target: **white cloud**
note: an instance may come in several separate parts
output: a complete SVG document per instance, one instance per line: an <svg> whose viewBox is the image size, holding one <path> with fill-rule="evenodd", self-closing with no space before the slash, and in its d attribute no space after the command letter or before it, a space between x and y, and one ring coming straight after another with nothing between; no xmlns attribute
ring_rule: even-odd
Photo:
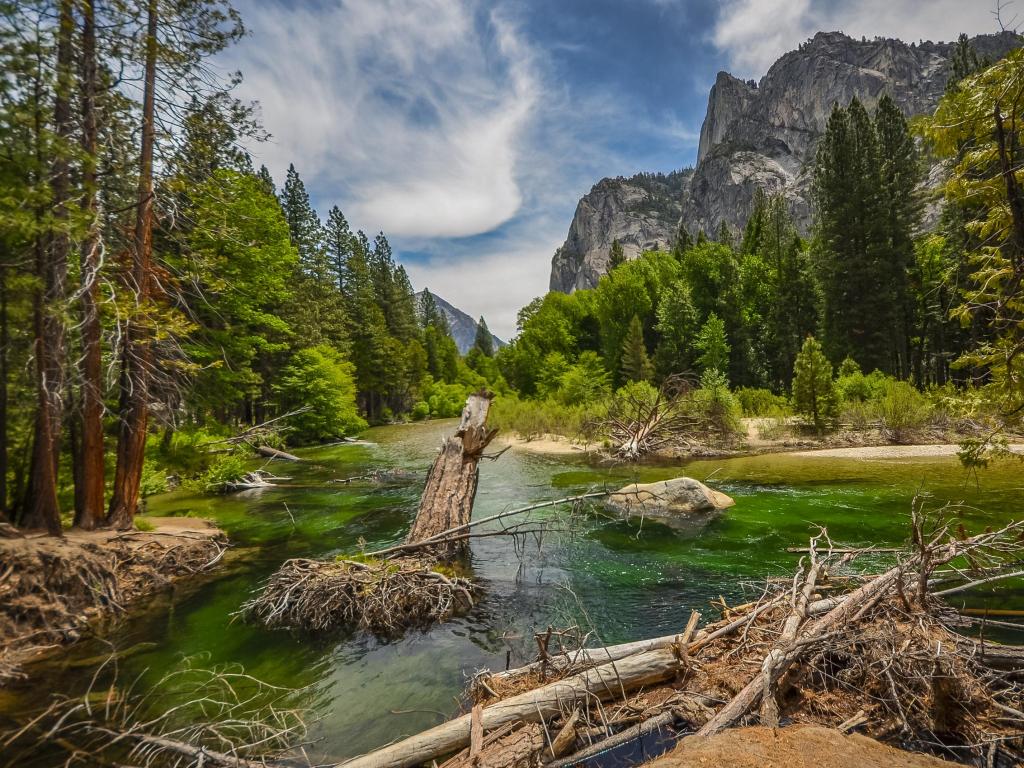
<svg viewBox="0 0 1024 768"><path fill-rule="evenodd" d="M394 236L466 236L488 231L512 217L523 202L517 177L521 134L531 118L539 92L530 57L511 24L495 13L482 13L472 0L338 0L327 7L279 9L256 4L245 12L247 24L254 34L240 45L235 58L247 76L239 95L260 101L264 122L275 138L255 151L277 176L293 161L309 186L338 189L337 199L350 219L369 231L383 230Z"/></svg>
<svg viewBox="0 0 1024 768"><path fill-rule="evenodd" d="M889 36L910 42L920 40L951 41L964 31L971 35L998 31L992 12L995 4L980 0L885 0L729 0L722 7L712 33L712 41L729 56L732 73L739 77L760 77L777 58L820 31L842 31L854 37Z"/></svg>

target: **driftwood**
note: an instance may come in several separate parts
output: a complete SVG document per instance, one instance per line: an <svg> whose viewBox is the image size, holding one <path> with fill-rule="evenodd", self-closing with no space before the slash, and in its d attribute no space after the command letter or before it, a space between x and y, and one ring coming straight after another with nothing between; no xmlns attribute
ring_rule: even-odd
<svg viewBox="0 0 1024 768"><path fill-rule="evenodd" d="M964 589L991 586L993 575L1015 575L1021 554L1023 522L972 537L951 536L948 525L940 525L927 536L915 514L914 549L903 554L897 565L877 576L850 573L830 574L862 554L862 549L831 550L819 558L819 541L828 539L824 531L811 541L809 564L803 560L788 589L770 579L759 601L722 609L723 619L695 633L695 614L683 633L609 647L549 653L546 642L539 642L540 659L519 669L476 675L471 686L478 743L492 743L485 754L471 748L473 718L470 714L347 763L347 768L403 768L463 750L441 768L473 768L472 753L482 767L533 764L562 768L680 720L703 736L740 723L778 724L784 718L852 729L922 748L934 743L934 733L957 734L950 753L985 766L1024 759L1024 693L1015 682L1024 670L1024 649L963 637L951 629L964 623L959 613L928 590L934 582L935 568L962 556L972 565L960 575ZM610 677L590 700L578 694L579 681L601 671ZM636 688L633 675L642 661L648 682ZM507 755L493 754L503 744L509 744ZM534 743L532 756L521 752ZM948 586L950 596L963 590ZM817 599L823 589L834 594Z"/></svg>
<svg viewBox="0 0 1024 768"><path fill-rule="evenodd" d="M484 450L498 431L487 428L486 421L493 395L485 390L469 396L456 433L444 441L439 454L431 467L414 522L406 538L406 543L417 543L470 522L478 481L478 464ZM465 551L465 541L440 545L437 550L451 556Z"/></svg>
<svg viewBox="0 0 1024 768"><path fill-rule="evenodd" d="M635 655L617 662L595 667L580 674L498 702L483 708L480 717L484 730L491 730L512 722L535 722L558 714L576 704L587 706L595 700L605 700L635 689L662 681L675 675L680 667L679 659L671 649L659 649ZM410 768L462 749L470 744L472 714L467 714L426 731L342 764L347 768Z"/></svg>
<svg viewBox="0 0 1024 768"><path fill-rule="evenodd" d="M290 453L276 449L266 445L258 445L253 448L260 455L271 459L275 459L292 462L300 462L304 460L299 457Z"/></svg>
<svg viewBox="0 0 1024 768"><path fill-rule="evenodd" d="M616 455L627 460L634 460L669 443L686 439L694 434L699 424L698 420L686 412L685 403L686 397L693 388L689 380L679 375L669 376L659 389L653 401L628 392L619 396L610 411L604 426L614 445Z"/></svg>

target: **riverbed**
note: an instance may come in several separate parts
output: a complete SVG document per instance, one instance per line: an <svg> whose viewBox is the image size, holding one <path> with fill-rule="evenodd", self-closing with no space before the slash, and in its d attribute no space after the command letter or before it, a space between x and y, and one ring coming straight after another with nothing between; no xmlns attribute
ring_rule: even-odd
<svg viewBox="0 0 1024 768"><path fill-rule="evenodd" d="M87 660L115 648L136 650L120 661L120 677L151 684L186 660L201 666L235 665L265 682L304 690L299 699L312 713L310 757L319 762L342 760L432 725L457 712L466 680L480 667L502 668L529 659L535 630L576 625L591 633L592 642L619 642L680 631L693 608L715 617L708 600L744 601L757 594L766 577L790 576L799 557L786 548L804 546L817 525L824 525L837 545L896 545L906 540L912 497L926 494L931 509L956 502L968 532L1020 516L1024 477L1020 462L1008 461L974 475L964 471L954 457L925 455L902 459L777 454L639 467L600 464L592 457L509 450L494 462L482 461L474 516L481 517L533 502L687 474L735 497L736 505L701 528L616 518L596 508L581 508L567 521L572 531L529 538L519 550L504 536L473 540L471 567L485 594L471 614L386 644L361 635L317 637L247 625L231 615L277 566L289 557L323 557L388 545L402 538L413 516L424 476L443 435L454 427L451 421L371 429L364 436L370 445L351 444L300 452L306 463L273 467L291 478L285 486L215 498L181 491L148 499L147 515L192 515L210 519L225 530L236 547L220 571L181 586L128 617L103 638L77 645L68 655L37 670L29 688L0 704L9 708L29 706L54 691L83 691L95 669ZM411 469L415 480L382 484L342 481L381 467ZM996 598L1001 607L1024 607L1024 589L1007 583ZM564 517L567 509L544 512Z"/></svg>

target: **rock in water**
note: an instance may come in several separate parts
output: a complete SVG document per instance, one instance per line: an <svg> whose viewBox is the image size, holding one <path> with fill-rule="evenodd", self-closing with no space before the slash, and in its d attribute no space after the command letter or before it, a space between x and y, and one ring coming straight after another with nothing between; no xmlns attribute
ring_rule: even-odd
<svg viewBox="0 0 1024 768"><path fill-rule="evenodd" d="M631 484L617 491L608 498L608 505L621 512L632 515L649 515L670 517L675 515L694 516L707 515L735 505L734 500L727 495L715 490L692 478L681 477L668 480L645 484Z"/></svg>

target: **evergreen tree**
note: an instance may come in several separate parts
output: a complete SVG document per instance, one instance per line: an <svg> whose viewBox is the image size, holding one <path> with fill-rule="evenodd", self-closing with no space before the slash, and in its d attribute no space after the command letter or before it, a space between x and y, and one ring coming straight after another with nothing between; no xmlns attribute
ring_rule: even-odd
<svg viewBox="0 0 1024 768"><path fill-rule="evenodd" d="M724 322L715 314L711 313L698 333L694 345L700 353L697 361L702 370L716 370L724 373L728 366L730 347L728 341Z"/></svg>
<svg viewBox="0 0 1024 768"><path fill-rule="evenodd" d="M620 368L624 381L645 381L650 379L653 372L648 356L644 339L642 325L638 316L634 314L623 342Z"/></svg>
<svg viewBox="0 0 1024 768"><path fill-rule="evenodd" d="M717 238L717 242L731 249L734 245L733 233L727 222L724 219L720 224L719 230Z"/></svg>
<svg viewBox="0 0 1024 768"><path fill-rule="evenodd" d="M892 333L895 316L891 294L881 280L888 246L881 190L879 150L875 128L862 104L854 98L847 109L835 106L818 149L814 171L814 193L816 209L818 277L822 292L824 346L834 358L851 356L868 369L893 370Z"/></svg>
<svg viewBox="0 0 1024 768"><path fill-rule="evenodd" d="M686 251L694 245L694 241L681 218L680 218L672 248L672 253L677 259L681 261Z"/></svg>
<svg viewBox="0 0 1024 768"><path fill-rule="evenodd" d="M609 252L608 267L607 272L611 271L626 261L624 251L621 244L617 238L614 238Z"/></svg>
<svg viewBox="0 0 1024 768"><path fill-rule="evenodd" d="M839 405L838 397L833 379L833 369L823 352L820 343L812 336L808 336L796 358L793 378L792 393L794 408L797 413L810 421L819 433L835 423L838 417Z"/></svg>
<svg viewBox="0 0 1024 768"><path fill-rule="evenodd" d="M884 252L877 266L880 286L891 302L890 353L895 357L890 368L898 377L905 378L911 376L912 356L911 341L915 331L914 301L910 278L915 266L914 235L920 223L922 204L918 189L922 174L918 152L903 114L891 98L886 93L879 102L875 115L875 128L879 146L881 207L884 214Z"/></svg>
<svg viewBox="0 0 1024 768"><path fill-rule="evenodd" d="M950 72L946 87L947 93L956 89L961 81L984 67L968 37L965 33L961 33L954 48L950 61Z"/></svg>
<svg viewBox="0 0 1024 768"><path fill-rule="evenodd" d="M297 250L304 269L318 281L326 280L328 272L326 258L323 227L318 216L311 206L309 196L301 179L293 164L289 164L285 183L280 196L280 203L289 227L292 244Z"/></svg>
<svg viewBox="0 0 1024 768"><path fill-rule="evenodd" d="M693 354L693 344L698 325L697 313L693 303L689 285L683 280L676 280L665 290L658 305L656 330L661 337L655 351L656 367L660 375L666 376L691 370L695 362Z"/></svg>
<svg viewBox="0 0 1024 768"><path fill-rule="evenodd" d="M275 183L271 174L266 165L261 164L256 176L260 181L265 192L272 196L277 197L277 191Z"/></svg>
<svg viewBox="0 0 1024 768"><path fill-rule="evenodd" d="M331 271L335 279L339 291L344 293L347 280L348 262L351 256L354 245L354 238L348 223L340 209L335 204L329 212L325 233L327 250Z"/></svg>
<svg viewBox="0 0 1024 768"><path fill-rule="evenodd" d="M476 349L485 356L489 358L494 356L494 345L492 335L483 316L478 320L473 348Z"/></svg>

